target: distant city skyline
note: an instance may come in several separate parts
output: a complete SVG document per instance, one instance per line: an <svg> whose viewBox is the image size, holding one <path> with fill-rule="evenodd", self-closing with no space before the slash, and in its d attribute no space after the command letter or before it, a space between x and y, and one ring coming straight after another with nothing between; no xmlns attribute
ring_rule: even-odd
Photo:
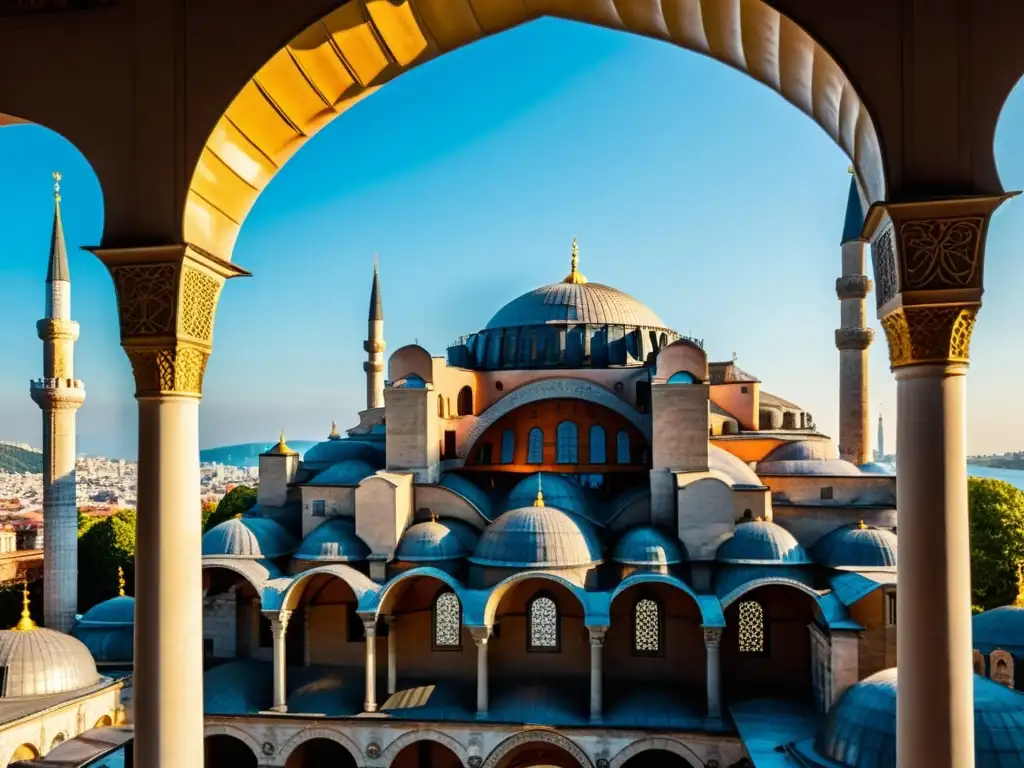
<svg viewBox="0 0 1024 768"><path fill-rule="evenodd" d="M767 88L715 61L635 36L544 19L447 55L399 78L324 129L280 171L245 222L233 257L255 277L228 283L221 298L201 413L201 446L273 441L282 427L294 439L326 438L332 422L353 427L364 397L362 344L374 253L379 251L388 353L415 339L438 356L452 339L482 327L501 306L525 290L560 279L568 269L570 241L579 237L582 272L639 298L679 332L704 339L711 360L738 356L738 364L812 413L819 428L837 439L838 361L832 338L840 316L834 289L850 162L819 127ZM136 411L129 362L119 347L114 290L100 262L79 248L101 242L103 198L95 174L78 151L56 134L31 125L0 129L3 180L0 202L6 245L0 255L0 295L7 327L0 351L0 439L41 445L39 413L28 397L28 380L42 374L42 347L34 328L41 315L52 204L51 171L60 169L73 289L72 314L83 330L76 346L76 376L84 380L89 397L78 416L79 452L132 459L136 454ZM1024 449L1024 419L1011 384L1024 376L1017 293L1024 284L1024 262L1016 255L1024 230L1024 204L1011 200L993 217L985 269L986 299L975 334L968 388L968 452L999 453ZM883 335L870 308L875 337L870 360L872 422L884 415L887 451L896 450L895 389ZM996 139L998 166L1008 189L1024 187L1024 147L1005 138L1024 131L1024 99L1016 91L1008 103Z"/></svg>

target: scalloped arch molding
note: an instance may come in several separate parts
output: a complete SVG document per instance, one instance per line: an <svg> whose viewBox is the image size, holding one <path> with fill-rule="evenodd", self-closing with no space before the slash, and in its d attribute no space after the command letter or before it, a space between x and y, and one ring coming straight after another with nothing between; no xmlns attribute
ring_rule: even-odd
<svg viewBox="0 0 1024 768"><path fill-rule="evenodd" d="M543 16L559 17L663 40L721 61L762 82L816 121L852 159L868 204L885 198L885 178L877 130L861 99L832 56L795 23L759 0L436 0L350 0L298 34L259 69L228 106L206 141L189 186L183 225L185 241L228 261L242 223L259 195L280 168L318 130L366 96L404 72L457 48Z"/></svg>

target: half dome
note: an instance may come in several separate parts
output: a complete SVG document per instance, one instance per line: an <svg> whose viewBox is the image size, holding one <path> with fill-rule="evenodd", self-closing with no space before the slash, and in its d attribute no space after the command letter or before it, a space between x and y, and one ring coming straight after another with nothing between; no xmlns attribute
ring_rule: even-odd
<svg viewBox="0 0 1024 768"><path fill-rule="evenodd" d="M88 610L71 629L71 635L84 644L97 663L132 665L134 657L134 620L135 598L121 595L99 603Z"/></svg>
<svg viewBox="0 0 1024 768"><path fill-rule="evenodd" d="M395 552L395 558L400 561L409 562L436 562L460 559L468 555L470 550L462 536L443 521L427 521L412 525L402 534Z"/></svg>
<svg viewBox="0 0 1024 768"><path fill-rule="evenodd" d="M763 486L762 482L756 473L750 468L748 464L726 450L710 443L708 443L708 466L709 470L720 472L728 476L734 485Z"/></svg>
<svg viewBox="0 0 1024 768"><path fill-rule="evenodd" d="M272 559L290 554L296 550L296 541L280 524L270 519L257 517L236 517L219 524L202 536L202 557L222 557L246 559Z"/></svg>
<svg viewBox="0 0 1024 768"><path fill-rule="evenodd" d="M17 630L0 631L0 667L5 668L2 696L6 698L25 696L39 696L71 692L92 686L101 680L94 660L85 644L72 636L43 628L25 631Z"/></svg>
<svg viewBox="0 0 1024 768"><path fill-rule="evenodd" d="M542 491L546 506L575 514L591 520L592 516L586 492L578 482L560 474L543 472L529 475L518 482L508 494L505 504L506 511L531 507L539 491Z"/></svg>
<svg viewBox="0 0 1024 768"><path fill-rule="evenodd" d="M78 624L100 624L114 626L129 626L134 624L135 598L130 596L121 595L98 603L88 610L79 620Z"/></svg>
<svg viewBox="0 0 1024 768"><path fill-rule="evenodd" d="M716 558L719 562L756 565L798 565L807 564L811 562L804 549L790 532L773 522L761 520L756 520L737 525L733 536L722 543L717 550Z"/></svg>
<svg viewBox="0 0 1024 768"><path fill-rule="evenodd" d="M469 561L477 565L507 568L555 568L587 566L601 562L601 548L595 532L585 520L553 507L543 506L532 506L508 511L497 518L482 534Z"/></svg>
<svg viewBox="0 0 1024 768"><path fill-rule="evenodd" d="M320 524L305 537L294 556L295 560L315 562L349 562L365 560L370 553L369 547L356 535L354 522L348 517L332 517Z"/></svg>
<svg viewBox="0 0 1024 768"><path fill-rule="evenodd" d="M617 542L612 557L614 561L626 565L649 566L667 566L684 562L686 555L682 543L660 530L652 527L644 526L628 530Z"/></svg>
<svg viewBox="0 0 1024 768"><path fill-rule="evenodd" d="M897 536L891 531L861 524L845 526L834 530L819 539L812 548L812 554L816 562L836 568L854 568L867 570L880 569L895 569L897 564Z"/></svg>
<svg viewBox="0 0 1024 768"><path fill-rule="evenodd" d="M994 650L1000 649L1008 652L1016 658L1024 659L1024 607L1010 605L982 612L972 617L973 647L987 656Z"/></svg>
<svg viewBox="0 0 1024 768"><path fill-rule="evenodd" d="M491 329L552 324L574 324L611 325L662 329L667 327L655 312L633 297L615 288L597 283L583 283L561 282L540 287L519 296L502 307L489 321L486 328Z"/></svg>

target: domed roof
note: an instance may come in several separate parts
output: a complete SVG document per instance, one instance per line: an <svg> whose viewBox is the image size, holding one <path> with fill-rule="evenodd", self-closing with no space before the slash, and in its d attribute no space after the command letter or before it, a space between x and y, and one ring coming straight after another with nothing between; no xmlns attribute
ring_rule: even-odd
<svg viewBox="0 0 1024 768"><path fill-rule="evenodd" d="M202 536L202 557L229 557L249 559L275 558L290 554L296 550L296 543L292 536L278 523L270 519L257 517L236 517L219 524Z"/></svg>
<svg viewBox="0 0 1024 768"><path fill-rule="evenodd" d="M364 479L374 474L376 470L367 463L357 459L350 459L332 465L318 474L308 484L314 486L334 486L338 485L345 486L357 485Z"/></svg>
<svg viewBox="0 0 1024 768"><path fill-rule="evenodd" d="M473 504L486 519L490 520L493 515L491 500L487 493L470 480L458 474L448 473L441 478L440 485L460 495Z"/></svg>
<svg viewBox="0 0 1024 768"><path fill-rule="evenodd" d="M546 506L555 508L591 519L590 508L586 492L578 482L560 474L543 472L529 475L518 482L508 494L505 504L505 510L519 509L532 506L539 490L543 490L543 495Z"/></svg>
<svg viewBox="0 0 1024 768"><path fill-rule="evenodd" d="M848 688L828 713L814 741L813 752L846 768L896 768L896 716L897 670L893 668L879 672ZM975 734L975 765L979 768L1019 768L1024 765L1024 696L986 678L974 675Z"/></svg>
<svg viewBox="0 0 1024 768"><path fill-rule="evenodd" d="M482 534L469 561L478 565L510 568L563 567L587 566L601 561L601 548L595 532L585 520L555 508L546 506L530 506L508 511L497 518Z"/></svg>
<svg viewBox="0 0 1024 768"><path fill-rule="evenodd" d="M869 569L895 569L897 562L897 535L888 530L860 524L844 526L828 533L816 542L812 549L812 555L817 562L833 567L840 567Z"/></svg>
<svg viewBox="0 0 1024 768"><path fill-rule="evenodd" d="M442 521L427 521L412 525L401 536L395 554L397 560L408 562L433 562L460 559L469 554L469 548L459 533Z"/></svg>
<svg viewBox="0 0 1024 768"><path fill-rule="evenodd" d="M360 460L377 469L383 467L384 455L380 449L368 442L354 439L328 439L313 446L306 451L303 457L303 465L313 468L325 469L331 465L350 460Z"/></svg>
<svg viewBox="0 0 1024 768"><path fill-rule="evenodd" d="M131 626L134 622L135 598L130 596L121 595L98 603L81 616L77 625L100 624L110 626Z"/></svg>
<svg viewBox="0 0 1024 768"><path fill-rule="evenodd" d="M734 485L741 485L762 486L763 484L755 472L750 468L748 464L726 450L709 443L708 448L708 466L709 470L720 472L728 476Z"/></svg>
<svg viewBox="0 0 1024 768"><path fill-rule="evenodd" d="M756 520L737 525L733 536L722 543L717 550L716 559L720 562L740 564L780 564L791 565L806 564L811 562L803 548L789 531L770 521Z"/></svg>
<svg viewBox="0 0 1024 768"><path fill-rule="evenodd" d="M97 604L88 610L71 629L71 635L84 644L96 662L111 664L118 663L131 664L134 659L134 620L135 598L121 595Z"/></svg>
<svg viewBox="0 0 1024 768"><path fill-rule="evenodd" d="M38 696L76 691L94 685L101 680L94 660L86 646L73 636L42 628L26 630L10 630L0 631L0 667L6 669L3 686L2 697L7 698L23 696Z"/></svg>
<svg viewBox="0 0 1024 768"><path fill-rule="evenodd" d="M348 562L365 560L370 553L369 547L356 535L354 521L346 517L331 517L319 525L305 537L294 557L295 560L322 562Z"/></svg>
<svg viewBox="0 0 1024 768"><path fill-rule="evenodd" d="M561 282L542 286L519 296L508 303L497 312L486 325L487 329L560 323L631 326L635 327L666 328L662 319L649 308L631 296L612 287L596 283L570 283Z"/></svg>
<svg viewBox="0 0 1024 768"><path fill-rule="evenodd" d="M631 529L621 536L616 544L612 558L616 562L629 565L666 566L683 562L685 558L685 549L681 542L660 530L652 527L643 526Z"/></svg>
<svg viewBox="0 0 1024 768"><path fill-rule="evenodd" d="M785 475L836 475L845 476L863 474L852 462L840 459L835 445L831 440L819 438L789 441L779 446L765 457L758 465L757 470L758 474Z"/></svg>
<svg viewBox="0 0 1024 768"><path fill-rule="evenodd" d="M986 655L997 649L1005 650L1015 657L1024 658L1024 607L1012 605L985 611L972 617L973 647Z"/></svg>

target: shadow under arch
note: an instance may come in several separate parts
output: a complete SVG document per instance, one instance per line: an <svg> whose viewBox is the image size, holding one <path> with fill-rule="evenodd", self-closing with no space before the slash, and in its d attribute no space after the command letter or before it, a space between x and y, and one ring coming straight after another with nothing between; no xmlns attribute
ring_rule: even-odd
<svg viewBox="0 0 1024 768"><path fill-rule="evenodd" d="M455 754L463 766L468 765L469 756L464 746L454 738L440 731L429 729L416 729L403 734L390 743L381 756L382 763L390 766L401 751L411 745L421 741L431 741L445 746Z"/></svg>
<svg viewBox="0 0 1024 768"><path fill-rule="evenodd" d="M832 56L800 26L762 0L735 2L620 0L614 3L578 2L571 4L525 3L520 0L390 0L349 0L296 35L246 82L213 127L197 162L184 203L183 240L222 259L229 260L241 226L253 204L276 173L313 134L370 93L405 72L455 49L544 16L553 16L657 39L714 58L760 81L816 121L853 162L867 204L885 199L886 183L882 152L874 122L850 80Z"/></svg>
<svg viewBox="0 0 1024 768"><path fill-rule="evenodd" d="M593 768L593 763L583 749L575 742L569 738L553 730L537 728L531 728L512 735L500 743L493 749L484 762L482 768L497 768L506 756L523 746L533 743L547 744L562 750L572 756L582 768Z"/></svg>
<svg viewBox="0 0 1024 768"><path fill-rule="evenodd" d="M483 606L481 619L483 625L493 626L497 611L503 599L513 587L524 581L537 579L549 581L557 584L569 591L578 602L584 613L584 623L589 626L593 624L602 625L606 618L606 612L600 608L595 610L588 600L588 593L580 587L562 576L546 571L537 571L527 570L512 575L495 584L490 591ZM472 622L464 620L467 625Z"/></svg>
<svg viewBox="0 0 1024 768"><path fill-rule="evenodd" d="M609 762L609 768L622 768L628 760L645 752L654 751L668 752L682 758L692 766L700 766L704 764L697 755L683 743L675 739L664 737L648 737L634 742L621 750Z"/></svg>
<svg viewBox="0 0 1024 768"><path fill-rule="evenodd" d="M204 742L209 743L208 740L212 737L226 737L234 740L246 746L252 753L254 760L258 761L262 753L260 745L255 739L242 729L229 725L221 723L213 723L205 725L203 734Z"/></svg>
<svg viewBox="0 0 1024 768"><path fill-rule="evenodd" d="M622 581L614 590L609 597L609 614L613 603L623 594L633 588L648 584L664 584L688 596L700 611L702 626L711 627L724 626L724 620L717 600L701 600L691 587L680 578L671 574L649 573L639 573L631 575Z"/></svg>
<svg viewBox="0 0 1024 768"><path fill-rule="evenodd" d="M428 566L410 569L396 576L386 583L377 596L377 602L375 613L377 617L387 614L394 606L405 590L414 581L419 578L433 579L446 585L455 593L462 605L462 609L465 616L468 591L466 587L457 579L443 570Z"/></svg>
<svg viewBox="0 0 1024 768"><path fill-rule="evenodd" d="M318 575L326 575L343 581L352 591L356 599L359 610L368 610L376 600L380 587L362 573L347 565L335 563L306 570L296 575L280 595L277 605L271 606L269 601L263 610L294 610L298 606L309 580Z"/></svg>
<svg viewBox="0 0 1024 768"><path fill-rule="evenodd" d="M302 744L313 739L324 739L336 743L347 750L357 765L361 764L362 758L362 752L356 743L342 731L322 726L313 726L302 730L291 737L280 749L276 758L279 763L284 764L294 751Z"/></svg>
<svg viewBox="0 0 1024 768"><path fill-rule="evenodd" d="M202 565L202 571L225 570L241 577L255 590L262 603L264 591L267 582L281 576L274 565L268 561L256 560L247 560L231 558L203 558Z"/></svg>

